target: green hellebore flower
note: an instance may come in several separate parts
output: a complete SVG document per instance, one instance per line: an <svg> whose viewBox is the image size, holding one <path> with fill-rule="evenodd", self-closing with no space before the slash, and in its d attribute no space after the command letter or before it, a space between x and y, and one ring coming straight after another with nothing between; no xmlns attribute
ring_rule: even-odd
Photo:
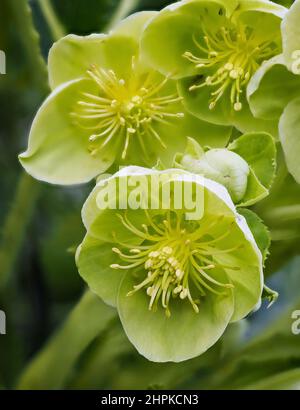
<svg viewBox="0 0 300 410"><path fill-rule="evenodd" d="M298 183L300 183L300 165L299 161L300 149L300 141L298 131L300 124L300 43L299 30L300 8L300 1L297 0L286 13L281 26L283 46L283 52L263 64L253 77L248 87L248 99L251 110L255 116L266 120L279 122L279 136L285 156L288 169Z"/></svg>
<svg viewBox="0 0 300 410"><path fill-rule="evenodd" d="M260 301L263 287L262 256L244 217L238 214L226 189L214 181L177 169L160 171L137 167L126 167L108 179L99 181L84 206L82 216L88 233L78 250L76 259L79 271L92 290L110 305L116 306L126 334L140 354L153 361L162 362L171 361L178 362L200 355L217 342L230 322L238 321L251 312ZM189 187L194 194L198 189L202 194L199 202L203 205L201 213L192 219L186 217L192 208L188 206L174 207L178 185L183 183L184 200L187 194L184 188ZM123 205L135 197L137 201L161 198L163 190L169 183L170 197L175 199L167 205L162 201L155 207L142 208L128 209ZM153 178L160 181L159 189L152 193ZM107 202L107 210L102 205L103 197ZM113 187L124 187L117 191ZM116 203L119 209L115 211ZM108 189L109 183L113 188Z"/></svg>
<svg viewBox="0 0 300 410"><path fill-rule="evenodd" d="M216 124L229 125L234 125L243 132L263 130L268 131L274 131L275 127L272 121L259 121L254 119L250 111L246 98L246 92L247 85L253 75L263 62L279 53L281 49L280 24L286 8L269 1L236 0L188 0L179 2L167 7L149 22L142 36L141 48L144 57L153 67L166 75L171 73L173 77L180 80L179 85L180 95L184 96L184 103L190 112L202 119Z"/></svg>
<svg viewBox="0 0 300 410"><path fill-rule="evenodd" d="M95 34L85 37L70 35L63 38L53 45L49 55L49 80L53 91L38 111L30 132L28 150L19 156L21 163L28 172L38 179L53 183L64 184L72 184L86 182L108 169L111 165L132 164L154 165L159 157L167 163L169 156L184 145L186 135L192 135L201 140L206 140L217 146L225 144L230 134L230 128L207 124L190 115L183 106L177 90L175 81L145 66L139 57L139 38L144 25L156 12L142 12L134 15L125 20L109 35Z"/></svg>

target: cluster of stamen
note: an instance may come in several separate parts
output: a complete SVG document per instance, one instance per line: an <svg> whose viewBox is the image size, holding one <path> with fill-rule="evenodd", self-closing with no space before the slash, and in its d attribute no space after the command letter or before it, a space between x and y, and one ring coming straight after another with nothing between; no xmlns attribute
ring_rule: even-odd
<svg viewBox="0 0 300 410"><path fill-rule="evenodd" d="M135 73L135 59L132 58L132 77L128 80L118 78L115 71L92 65L87 72L88 76L96 83L98 89L96 93L83 92L75 110L71 114L80 127L90 130L91 134L89 138L89 150L93 156L110 143L116 142L121 144L122 159L126 158L130 142L133 137L137 139L146 157L149 153L149 148L145 144L145 138L149 137L158 141L162 148L167 148L162 138L156 130L156 123L167 123L171 120L183 118L184 112L174 112L174 106L181 101L177 91L172 94L166 93L165 88L170 80L167 76L158 82L153 77L153 71L141 77Z"/></svg>
<svg viewBox="0 0 300 410"><path fill-rule="evenodd" d="M242 110L241 96L250 79L262 62L277 54L279 51L276 43L269 41L260 42L255 35L255 31L247 26L239 25L228 27L222 27L218 32L209 32L203 24L202 29L204 34L198 41L194 34L193 40L202 57L195 55L189 51L185 52L183 56L202 70L210 69L215 69L212 75L207 75L204 81L192 85L189 89L191 91L199 89L203 87L212 87L211 98L209 104L209 109L214 109L217 103L222 97L227 90L229 90L230 100L235 111Z"/></svg>
<svg viewBox="0 0 300 410"><path fill-rule="evenodd" d="M208 291L218 295L223 295L228 288L233 288L232 284L219 282L214 276L214 268L240 269L238 267L221 265L217 260L218 254L231 253L243 247L240 243L230 248L218 248L218 244L230 234L233 224L229 225L228 229L222 234L214 238L210 237L209 233L212 228L221 221L222 217L197 225L196 229L189 230L182 213L173 215L168 211L166 220L155 222L151 218L147 210L145 210L148 222L139 229L125 216L118 215L123 225L142 242L141 245L135 246L119 242L115 236L115 241L121 246L112 249L123 261L129 263L125 265L114 264L110 266L115 269L132 269L138 273L144 272L145 276L141 282L135 286L127 295L130 296L144 288L150 299L149 304L149 310L156 311L159 301L165 310L167 316L171 316L170 303L171 299L188 300L195 312L199 312L200 298L205 296ZM119 248L126 249L125 252Z"/></svg>

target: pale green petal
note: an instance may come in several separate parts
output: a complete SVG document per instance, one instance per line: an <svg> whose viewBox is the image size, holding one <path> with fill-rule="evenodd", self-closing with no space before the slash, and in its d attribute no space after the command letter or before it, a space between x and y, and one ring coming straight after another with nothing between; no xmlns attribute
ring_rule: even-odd
<svg viewBox="0 0 300 410"><path fill-rule="evenodd" d="M136 55L138 48L138 43L131 38L121 35L115 35L93 34L89 36L68 35L55 43L50 50L48 59L49 81L52 89L65 82L78 78L82 78L87 76L87 70L94 64L107 69L113 69L118 77L127 79L130 73L132 65L132 56Z"/></svg>
<svg viewBox="0 0 300 410"><path fill-rule="evenodd" d="M235 127L243 133L264 132L272 135L276 140L278 137L278 119L263 119L254 117L250 110L248 103L245 100L245 105L241 111L235 113L233 123Z"/></svg>
<svg viewBox="0 0 300 410"><path fill-rule="evenodd" d="M300 183L300 130L300 98L297 98L289 103L285 109L279 123L279 129L280 139L284 152L287 165L289 171L298 183Z"/></svg>
<svg viewBox="0 0 300 410"><path fill-rule="evenodd" d="M254 11L264 13L265 18L267 14L273 15L278 17L281 19L286 15L287 9L283 6L274 2L267 0L243 0L239 1L239 6L237 10L237 13L243 13L249 11ZM262 30L265 27L261 27Z"/></svg>
<svg viewBox="0 0 300 410"><path fill-rule="evenodd" d="M235 269L225 268L226 273L230 279L234 286L233 292L234 296L234 313L231 322L237 321L243 318L253 310L256 304L260 301L264 283L262 267L262 255L247 224L245 219L242 215L238 215L236 220L239 227L232 228L232 234L226 240L226 247L234 246L238 243L242 244L242 248L235 251L216 255L216 259L221 265L225 265L237 268Z"/></svg>
<svg viewBox="0 0 300 410"><path fill-rule="evenodd" d="M281 22L287 11L285 7L268 0L242 0L236 12L233 16L233 19L237 19L241 22L253 27L255 37L261 40L271 40L276 41L280 44L281 43L280 28Z"/></svg>
<svg viewBox="0 0 300 410"><path fill-rule="evenodd" d="M81 92L90 92L95 89L93 82L89 80L74 80L59 87L48 97L39 110L35 118L30 133L28 150L19 156L20 161L28 173L37 179L56 184L76 184L86 182L104 171L113 163L116 153L116 147L108 147L92 157L88 149L88 138L90 133L78 126L70 115L75 108Z"/></svg>
<svg viewBox="0 0 300 410"><path fill-rule="evenodd" d="M223 97L219 100L217 104L213 109L209 109L209 103L211 91L209 87L203 87L199 92L195 90L190 91L190 87L195 83L195 77L189 77L179 81L178 86L179 93L183 98L183 103L188 111L192 114L204 121L225 126L233 125L240 131L244 133L246 132L261 131L268 132L275 136L278 134L277 127L277 121L264 120L259 118L254 118L254 117L250 110L245 96L242 96L241 101L243 105L243 109L238 112L235 111L230 103L229 91L224 93Z"/></svg>
<svg viewBox="0 0 300 410"><path fill-rule="evenodd" d="M230 289L226 295L217 297L209 295L199 304L199 314L195 313L188 301L172 301L170 305L171 317L167 319L164 309L159 307L156 313L148 310L149 298L144 291L139 291L130 296L126 296L128 292L132 290L136 282L129 271L123 279L118 296L118 310L123 327L129 339L141 355L145 356L149 360L157 362L165 362L169 361L178 362L190 359L203 353L213 345L221 336L225 330L232 316L233 308L233 298Z"/></svg>
<svg viewBox="0 0 300 410"><path fill-rule="evenodd" d="M299 67L300 45L300 27L299 23L300 15L300 4L299 0L296 0L292 5L286 14L283 20L282 25L282 30L283 52L285 61L290 71L294 72L299 75Z"/></svg>
<svg viewBox="0 0 300 410"><path fill-rule="evenodd" d="M116 254L112 252L112 245L108 243L105 243L89 235L87 235L79 248L76 261L79 272L82 277L87 283L91 290L104 300L104 302L112 306L116 306L117 302L117 296L120 283L123 276L123 271L113 269L109 266L119 260Z"/></svg>
<svg viewBox="0 0 300 410"><path fill-rule="evenodd" d="M300 77L296 76L290 72L288 70L284 64L283 56L279 55L263 63L254 75L249 83L247 91L247 95L251 110L255 117L263 118L269 120L278 120L287 103L292 99L299 95Z"/></svg>
<svg viewBox="0 0 300 410"><path fill-rule="evenodd" d="M159 71L174 78L181 78L198 73L195 65L182 56L187 51L192 52L196 52L197 48L193 40L193 34L201 34L200 15L206 19L206 23L212 26L221 25L225 17L224 4L228 3L229 7L238 3L234 1L231 2L195 0L189 1L179 2L167 7L163 10L153 19L150 22L143 33L141 41L141 53L146 62Z"/></svg>
<svg viewBox="0 0 300 410"><path fill-rule="evenodd" d="M138 42L141 35L147 23L159 13L156 11L141 11L143 12L138 12L131 15L123 20L113 29L111 33L121 35L128 37L131 37Z"/></svg>
<svg viewBox="0 0 300 410"><path fill-rule="evenodd" d="M188 111L192 114L205 121L225 126L229 126L233 124L234 111L230 103L230 96L226 92L213 110L209 109L209 102L211 95L211 89L208 87L203 87L200 91L194 90L190 90L190 87L195 84L195 77L189 77L179 81L178 86L179 93L183 98L183 103Z"/></svg>

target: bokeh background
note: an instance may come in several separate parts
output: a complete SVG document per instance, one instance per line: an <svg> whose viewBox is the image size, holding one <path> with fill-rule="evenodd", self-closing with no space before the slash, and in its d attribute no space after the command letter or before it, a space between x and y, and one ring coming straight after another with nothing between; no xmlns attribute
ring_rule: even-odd
<svg viewBox="0 0 300 410"><path fill-rule="evenodd" d="M127 389L167 389L182 388L205 389L300 389L300 335L291 334L292 312L300 307L300 222L300 188L288 174L279 156L280 167L270 196L255 209L270 229L273 239L270 256L266 265L267 284L281 293L278 302L268 310L264 302L261 309L242 322L230 327L220 342L201 357L179 364L154 364L143 359L128 342L117 318L109 317L98 332L94 330L94 324L103 320L101 302L89 299L74 262L74 253L84 234L79 212L92 185L64 188L36 182L22 172L16 155L26 148L29 128L35 113L48 91L45 61L53 41L63 34L72 33L83 35L106 30L122 16L138 10L159 9L172 2L160 0L0 0L0 49L6 52L6 75L0 75L0 310L5 311L7 318L7 335L0 335L0 389L26 388ZM92 304L93 308L86 316L75 310L83 294L83 304ZM92 329L90 336L86 334L86 327ZM281 1L288 6L293 1Z"/></svg>

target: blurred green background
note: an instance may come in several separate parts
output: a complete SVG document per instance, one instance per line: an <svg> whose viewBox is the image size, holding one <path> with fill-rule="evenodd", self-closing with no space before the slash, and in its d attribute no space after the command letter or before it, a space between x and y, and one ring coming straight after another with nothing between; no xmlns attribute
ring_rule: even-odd
<svg viewBox="0 0 300 410"><path fill-rule="evenodd" d="M55 38L66 33L86 34L103 31L121 16L138 10L159 9L172 2L164 0L41 0L0 0L0 49L6 52L6 75L0 75L0 308L7 314L7 335L0 335L0 388L94 388L129 389L164 388L225 389L232 388L279 389L300 388L300 336L291 334L292 311L300 308L300 264L299 251L300 229L299 212L286 218L284 211L285 207L297 207L300 203L300 189L288 174L279 156L280 167L271 195L255 209L270 229L273 239L271 254L267 262L268 284L280 292L280 298L274 306L267 310L265 302L261 309L242 322L229 328L222 340L206 354L199 358L180 364L154 364L140 357L127 340L117 319L101 302L86 294L81 301L82 311L75 308L85 289L74 264L74 251L84 235L79 211L92 185L65 188L39 183L24 175L17 159L17 154L26 148L29 128L35 113L48 91L46 67L44 61ZM287 6L293 2L281 1ZM52 343L47 342L53 333Z"/></svg>

